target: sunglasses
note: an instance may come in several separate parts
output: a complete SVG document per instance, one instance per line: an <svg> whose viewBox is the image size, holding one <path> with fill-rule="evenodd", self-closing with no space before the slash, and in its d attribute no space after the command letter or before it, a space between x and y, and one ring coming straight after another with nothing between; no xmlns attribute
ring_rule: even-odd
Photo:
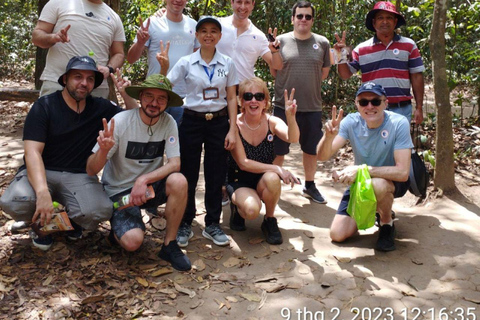
<svg viewBox="0 0 480 320"><path fill-rule="evenodd" d="M301 14L297 14L296 17L297 19L301 20L305 17L306 20L308 21L312 19L313 18L312 15L306 14L307 15Z"/></svg>
<svg viewBox="0 0 480 320"><path fill-rule="evenodd" d="M263 101L265 98L265 94L260 92L254 94L251 92L245 92L243 95L243 99L246 101L251 101L254 97L256 100L257 101Z"/></svg>
<svg viewBox="0 0 480 320"><path fill-rule="evenodd" d="M385 100L381 99L375 98L371 100L366 99L362 99L358 100L359 105L363 107L367 107L370 102L372 105L373 106L380 106L380 104Z"/></svg>

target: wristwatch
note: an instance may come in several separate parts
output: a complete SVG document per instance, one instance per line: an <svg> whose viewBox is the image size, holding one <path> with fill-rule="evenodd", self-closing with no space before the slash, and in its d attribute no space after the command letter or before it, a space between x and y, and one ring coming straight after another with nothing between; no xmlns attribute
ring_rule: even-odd
<svg viewBox="0 0 480 320"><path fill-rule="evenodd" d="M115 73L115 69L113 67L109 66L107 66L109 70L110 73L113 74Z"/></svg>

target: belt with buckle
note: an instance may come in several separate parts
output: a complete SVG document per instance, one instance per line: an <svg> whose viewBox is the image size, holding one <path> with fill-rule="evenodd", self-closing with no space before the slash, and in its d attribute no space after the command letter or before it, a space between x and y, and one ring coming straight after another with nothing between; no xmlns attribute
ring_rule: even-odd
<svg viewBox="0 0 480 320"><path fill-rule="evenodd" d="M411 100L404 100L406 101L402 101L397 103L389 103L388 106L390 108L399 107L403 107L409 105L411 105Z"/></svg>
<svg viewBox="0 0 480 320"><path fill-rule="evenodd" d="M226 107L216 112L197 112L190 109L184 109L184 114L191 115L197 117L202 118L208 121L220 116L224 116L228 115L228 112Z"/></svg>

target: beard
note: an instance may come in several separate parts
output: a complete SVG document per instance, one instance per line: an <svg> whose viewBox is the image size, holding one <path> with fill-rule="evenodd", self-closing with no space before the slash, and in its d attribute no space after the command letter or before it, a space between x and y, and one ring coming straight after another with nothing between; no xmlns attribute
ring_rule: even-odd
<svg viewBox="0 0 480 320"><path fill-rule="evenodd" d="M142 112L148 117L152 119L155 119L159 117L165 112L166 108L165 108L162 110L158 108L152 107L157 110L158 110L157 112L153 113L150 111L149 112L149 107L151 107L151 105L147 105L141 107Z"/></svg>

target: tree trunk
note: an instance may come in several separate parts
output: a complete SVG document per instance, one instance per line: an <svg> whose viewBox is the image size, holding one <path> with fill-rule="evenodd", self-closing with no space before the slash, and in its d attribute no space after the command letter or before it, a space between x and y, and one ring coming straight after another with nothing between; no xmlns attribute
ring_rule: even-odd
<svg viewBox="0 0 480 320"><path fill-rule="evenodd" d="M45 67L46 61L46 57L49 49L45 49L38 47L36 49L35 75L34 73L35 85L35 89L39 90L42 84L40 77ZM49 0L39 0L38 3L38 16L40 16L40 14L43 8L48 1Z"/></svg>
<svg viewBox="0 0 480 320"><path fill-rule="evenodd" d="M113 102L118 103L118 100L116 94L116 90L113 82L110 77L107 80L109 88L109 92L108 99L111 101L115 101ZM106 0L105 3L111 7L116 13L120 15L120 0Z"/></svg>
<svg viewBox="0 0 480 320"><path fill-rule="evenodd" d="M452 117L447 80L445 53L445 34L446 20L447 0L435 0L434 13L430 38L430 49L432 57L432 66L434 85L434 92L436 108L436 119L437 123L436 132L436 164L434 178L435 187L444 191L451 191L455 189L453 153L453 144Z"/></svg>

